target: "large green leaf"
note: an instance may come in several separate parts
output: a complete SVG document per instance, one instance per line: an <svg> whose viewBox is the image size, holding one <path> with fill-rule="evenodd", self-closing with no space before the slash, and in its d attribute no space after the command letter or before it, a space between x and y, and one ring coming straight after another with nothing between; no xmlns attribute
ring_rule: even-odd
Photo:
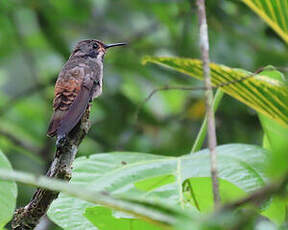
<svg viewBox="0 0 288 230"><path fill-rule="evenodd" d="M286 43L288 43L288 1L286 0L241 0L246 4L254 11L268 24L279 34Z"/></svg>
<svg viewBox="0 0 288 230"><path fill-rule="evenodd" d="M9 222L13 215L15 208L16 204L17 192L17 187L15 183L13 182L9 182L1 180L0 181L0 230L7 223ZM8 160L2 152L0 150L0 169L12 169L11 165Z"/></svg>
<svg viewBox="0 0 288 230"><path fill-rule="evenodd" d="M52 179L45 176L35 176L35 175L23 172L4 169L0 169L0 178L6 181L15 181L27 184L34 186L43 188L54 191L62 192L69 195L88 202L92 203L96 205L102 205L108 208L115 210L120 210L126 213L134 216L156 225L158 225L165 229L177 223L178 219L189 219L193 220L193 217L190 212L184 212L176 207L170 207L164 204L163 205L149 202L144 200L136 200L129 197L116 198L106 193L96 192L88 188L83 188L76 185L72 185L65 181L64 182L56 179ZM81 228L81 223L77 223L79 224L78 228L76 225L75 229ZM70 214L74 214L72 211ZM67 226L62 226L65 228Z"/></svg>
<svg viewBox="0 0 288 230"><path fill-rule="evenodd" d="M186 187L185 192L186 190L186 192L185 196L188 192L188 199L193 203L197 202L197 209L202 212L212 211L213 209L213 193L211 189L212 185L212 182L210 177L194 177L185 181ZM245 195L244 191L238 187L225 180L219 179L220 188L219 190L221 198L221 202L225 203ZM190 196L191 192L193 192L196 199L197 200L191 200L189 194Z"/></svg>
<svg viewBox="0 0 288 230"><path fill-rule="evenodd" d="M270 171L274 176L278 176L282 173L285 173L287 170L287 166L286 162L288 149L288 145L287 141L288 137L288 126L282 126L275 122L275 121L264 115L259 113L259 118L263 128L265 135L264 143L266 148L270 150L273 153L269 161ZM283 82L284 77L281 73L277 72L266 71L261 73L271 79L275 79Z"/></svg>
<svg viewBox="0 0 288 230"><path fill-rule="evenodd" d="M74 162L73 175L71 183L84 189L87 188L107 193L118 196L126 195L132 198L143 199L154 203L161 202L177 207L181 206L184 207L193 205L192 198L187 197L187 192L182 193L182 186L183 182L190 178L206 178L210 176L209 150L204 150L193 154L180 157L170 157L139 153L132 153L126 152L118 153L98 154L92 155L88 158L84 157L79 158ZM241 144L231 144L217 147L219 177L227 182L225 185L227 192L231 191L235 191L235 186L245 193L250 192L262 186L265 180L263 170L266 157L266 151L260 147ZM65 229L97 229L83 215L88 207L93 207L94 205L66 195L61 194L58 199L54 201L48 213L50 219ZM192 180L192 187L202 184L203 180ZM208 197L196 197L196 199L205 199ZM212 198L211 203L206 205L212 206ZM235 196L239 198L239 193Z"/></svg>
<svg viewBox="0 0 288 230"><path fill-rule="evenodd" d="M244 70L232 68L222 65L210 63L212 82L213 86L217 86L221 84L229 84L220 88L224 91L224 92L244 103L257 111L262 113L284 126L288 127L288 102L288 89L286 84L282 81L277 79L273 79L260 73L252 77L247 78L250 73ZM202 62L196 59L165 57L144 57L144 63L150 62L164 66L196 78L201 80L203 76L202 67ZM269 71L277 73L279 71Z"/></svg>
<svg viewBox="0 0 288 230"><path fill-rule="evenodd" d="M287 167L288 145L287 141L288 137L288 127L283 127L273 120L262 114L259 114L259 118L264 131L264 146L270 150L272 154L269 155L268 166L268 171L271 176L277 177L287 171ZM263 214L274 221L278 223L282 223L285 219L287 201L282 200L276 197L273 200L268 210L266 210Z"/></svg>
<svg viewBox="0 0 288 230"><path fill-rule="evenodd" d="M140 230L157 230L162 229L158 227L149 223L145 222L142 220L135 219L130 217L124 218L118 218L112 215L112 210L105 207L97 206L98 207L87 208L87 209L84 215L92 223L100 229L103 230L131 230L135 229Z"/></svg>
<svg viewBox="0 0 288 230"><path fill-rule="evenodd" d="M287 170L287 162L286 162L288 155L288 142L287 144L288 136L288 129L287 127L283 127L278 124L274 121L270 119L265 116L260 114L259 117L265 134L267 139L266 144L268 143L269 147L269 148L273 154L271 157L270 162L269 160L270 172L275 176L280 175L286 172Z"/></svg>

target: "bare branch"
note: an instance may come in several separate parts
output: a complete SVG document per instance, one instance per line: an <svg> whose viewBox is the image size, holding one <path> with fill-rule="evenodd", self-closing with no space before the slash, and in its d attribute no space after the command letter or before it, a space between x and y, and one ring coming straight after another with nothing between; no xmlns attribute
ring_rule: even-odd
<svg viewBox="0 0 288 230"><path fill-rule="evenodd" d="M51 178L55 178L64 180L69 181L71 178L71 167L75 157L78 150L78 147L87 133L89 129L89 110L88 108L81 121L69 134L63 146L56 149L55 157L46 175ZM38 188L30 202L24 207L20 208L15 211L12 226L13 229L23 229L27 230L32 229L37 225L41 217L46 214L49 207L53 200L57 198L59 192L52 191L42 188Z"/></svg>
<svg viewBox="0 0 288 230"><path fill-rule="evenodd" d="M139 104L136 110L135 114L135 118L136 122L138 120L138 116L140 111L145 104L146 103L152 98L152 96L158 92L162 91L173 90L181 90L185 91L198 90L204 90L207 88L203 87L195 87L177 86L163 86L165 87L160 87L153 90L149 93L149 94L144 100L141 104Z"/></svg>
<svg viewBox="0 0 288 230"><path fill-rule="evenodd" d="M157 93L161 91L176 90L188 91L199 90L204 90L208 89L204 86L203 87L199 87L175 86L171 86L167 85L167 86L160 87L152 90L148 95L143 101L137 108L135 114L135 121L139 120L138 119L139 114L144 105ZM238 79L233 80L225 83L222 83L212 87L216 89L220 88L241 82L255 76L256 75L260 73L265 69L264 67L260 67L254 72Z"/></svg>
<svg viewBox="0 0 288 230"><path fill-rule="evenodd" d="M205 92L206 104L206 110L208 126L208 146L210 151L211 167L211 174L213 186L213 192L214 202L217 207L220 202L220 199L217 168L217 163L216 146L217 144L216 139L215 120L212 106L213 100L213 93L212 89L210 76L209 57L209 48L208 33L206 17L205 4L205 0L197 0L198 14L199 21L200 37L200 46L202 57L204 78L206 90Z"/></svg>

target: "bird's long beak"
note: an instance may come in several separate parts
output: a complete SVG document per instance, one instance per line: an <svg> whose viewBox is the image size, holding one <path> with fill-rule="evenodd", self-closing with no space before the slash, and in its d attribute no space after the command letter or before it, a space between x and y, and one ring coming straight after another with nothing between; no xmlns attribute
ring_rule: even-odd
<svg viewBox="0 0 288 230"><path fill-rule="evenodd" d="M105 44L104 47L106 49L117 46L123 46L128 44L126 43L122 42L124 43L117 43L109 44Z"/></svg>

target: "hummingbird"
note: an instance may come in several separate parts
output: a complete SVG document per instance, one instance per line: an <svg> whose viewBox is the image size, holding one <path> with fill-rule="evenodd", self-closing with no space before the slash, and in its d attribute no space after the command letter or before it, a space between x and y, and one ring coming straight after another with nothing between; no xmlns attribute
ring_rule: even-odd
<svg viewBox="0 0 288 230"><path fill-rule="evenodd" d="M51 118L47 134L50 137L57 136L57 142L63 139L79 122L92 101L102 93L103 67L103 62L106 51L111 47L122 46L126 45L126 43L105 44L98 40L90 39L78 42L68 60L64 65L58 76L55 87L55 96L53 102L53 108L54 112Z"/></svg>

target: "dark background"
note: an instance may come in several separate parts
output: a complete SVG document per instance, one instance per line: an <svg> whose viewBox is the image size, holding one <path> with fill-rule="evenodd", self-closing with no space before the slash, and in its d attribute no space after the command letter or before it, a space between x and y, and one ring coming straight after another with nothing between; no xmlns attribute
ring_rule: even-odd
<svg viewBox="0 0 288 230"><path fill-rule="evenodd" d="M201 124L205 112L203 92L181 91L168 91L157 93L141 108L141 104L153 89L167 85L199 85L203 83L189 77L151 64L145 66L140 63L144 56L175 56L199 58L198 27L195 2L184 0L116 0L73 0L49 1L29 0L23 1L12 0L0 2L0 149L6 154L15 169L40 174L44 174L54 154L54 141L45 136L52 110L53 88L58 73L70 54L71 49L80 39L95 38L107 43L129 41L129 47L110 49L105 58L104 67L104 85L103 94L94 102L91 117L92 128L79 149L78 156L113 151L133 151L176 156L189 153ZM269 64L281 66L288 57L287 48L266 24L240 1L215 1L211 0L206 2L209 29L211 61L252 71ZM217 127L217 138L219 144L236 142L252 144L261 144L263 135L255 112L229 96L225 96L216 115ZM26 205L35 190L29 186L19 185L18 206ZM137 120L135 118L136 111L140 108Z"/></svg>

